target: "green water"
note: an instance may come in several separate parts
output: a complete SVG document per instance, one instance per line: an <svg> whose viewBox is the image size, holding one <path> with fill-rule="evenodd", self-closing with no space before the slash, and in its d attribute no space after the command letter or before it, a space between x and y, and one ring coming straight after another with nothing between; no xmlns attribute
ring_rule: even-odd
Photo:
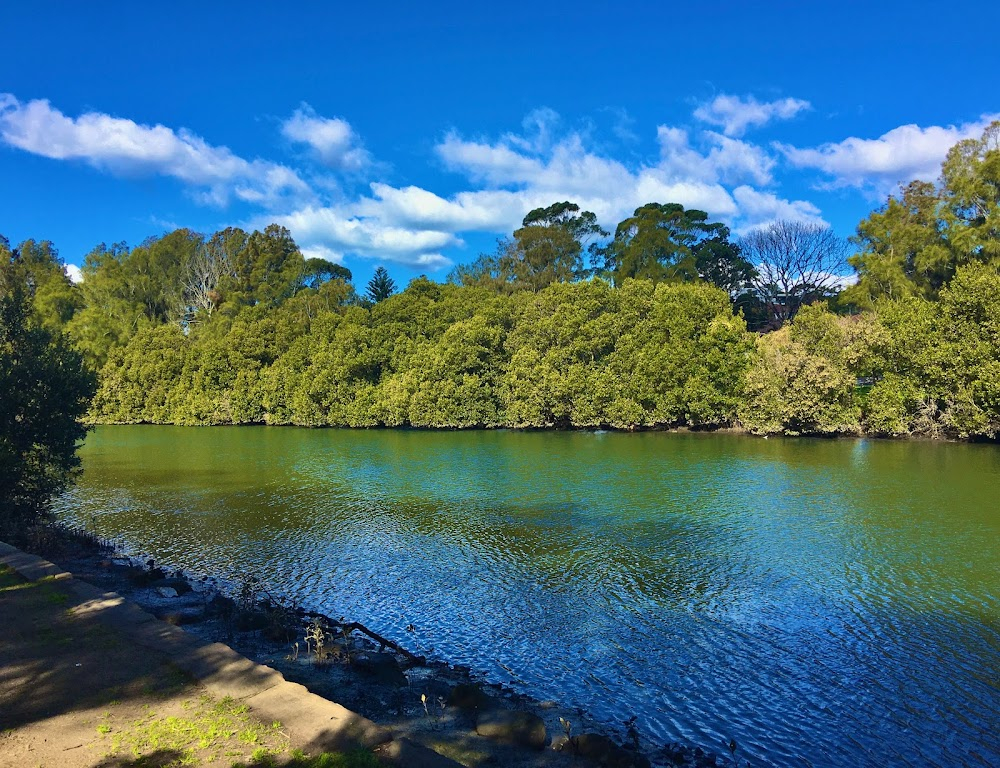
<svg viewBox="0 0 1000 768"><path fill-rule="evenodd" d="M900 442L755 439L728 435L674 434L359 431L253 428L102 427L92 433L82 451L85 472L78 488L64 498L61 514L169 564L225 577L255 572L274 590L331 615L357 618L407 646L474 669L491 681L508 683L535 696L580 706L613 726L635 714L647 745L681 739L719 750L733 737L753 765L1000 765L1000 469L997 446Z"/></svg>

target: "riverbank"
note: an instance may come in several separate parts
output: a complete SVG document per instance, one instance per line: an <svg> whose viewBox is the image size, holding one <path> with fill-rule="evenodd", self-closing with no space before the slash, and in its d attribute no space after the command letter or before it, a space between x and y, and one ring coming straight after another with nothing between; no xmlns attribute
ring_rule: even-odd
<svg viewBox="0 0 1000 768"><path fill-rule="evenodd" d="M64 768L113 768L191 765L267 768L373 768L378 764L373 749L388 753L390 733L284 680L275 672L253 664L223 645L205 643L152 617L131 603L79 579L47 561L0 543L0 657L4 660L0 682L0 766L60 766Z"/></svg>
<svg viewBox="0 0 1000 768"><path fill-rule="evenodd" d="M803 438L824 440L861 439L894 442L917 442L987 444L1000 444L1000 433L993 437L978 435L961 437L941 431L904 433L868 432L862 429L837 431L764 431L749 429L739 424L723 426L675 425L666 424L621 426L610 424L590 425L558 424L534 425L497 425L451 426L377 425L357 426L337 424L317 424L288 422L272 423L264 421L232 423L203 423L136 421L106 421L86 420L87 428L136 426L149 427L220 428L248 428L271 427L317 430L370 431L433 433L466 432L579 433L619 433L714 434L752 437L761 439L778 438Z"/></svg>
<svg viewBox="0 0 1000 768"><path fill-rule="evenodd" d="M322 697L336 702L391 733L395 742L412 745L471 768L492 764L538 768L583 759L585 763L623 768L642 768L649 765L713 766L722 764L717 757L687 745L640 745L638 734L626 728L624 738L601 729L581 711L559 707L555 702L538 702L505 688L476 679L469 669L423 659L355 623L345 623L283 604L270 597L252 577L229 591L209 578L165 571L149 560L140 565L86 536L60 531L38 544L82 580L126 597L162 621L184 628L184 633L205 643L225 643L256 663L265 665Z"/></svg>

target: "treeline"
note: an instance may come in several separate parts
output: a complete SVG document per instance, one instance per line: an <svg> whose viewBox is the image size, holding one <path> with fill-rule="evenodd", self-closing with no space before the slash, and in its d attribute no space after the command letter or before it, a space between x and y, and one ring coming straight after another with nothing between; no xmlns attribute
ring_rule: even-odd
<svg viewBox="0 0 1000 768"><path fill-rule="evenodd" d="M911 185L859 225L851 261L858 283L838 294L837 268L849 246L822 228L784 222L735 240L725 226L681 205L648 203L608 234L590 213L567 201L530 212L519 229L474 263L457 268L444 285L420 277L398 294L383 271L358 295L345 268L320 260L305 260L287 231L273 225L260 233L229 229L204 237L183 229L137 246L100 246L87 256L82 284L70 283L51 244L29 241L5 252L33 296L36 323L68 338L101 377L89 416L95 422L201 424L294 424L315 426L712 428L739 427L756 433L917 435L996 439L1000 426L1000 123L979 139L962 142L949 153L939 185Z"/></svg>

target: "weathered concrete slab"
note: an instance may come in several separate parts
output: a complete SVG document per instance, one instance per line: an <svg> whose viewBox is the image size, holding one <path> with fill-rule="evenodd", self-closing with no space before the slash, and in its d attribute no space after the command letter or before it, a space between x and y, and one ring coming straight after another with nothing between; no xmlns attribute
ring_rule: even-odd
<svg viewBox="0 0 1000 768"><path fill-rule="evenodd" d="M343 751L360 747L373 748L393 739L389 730L336 703L315 695L299 684L286 681L244 701L253 714L265 722L280 721L294 744L306 743L305 751Z"/></svg>
<svg viewBox="0 0 1000 768"><path fill-rule="evenodd" d="M122 632L129 641L139 646L170 656L172 663L175 658L196 649L202 645L202 641L177 627L157 620L153 620L136 625Z"/></svg>
<svg viewBox="0 0 1000 768"><path fill-rule="evenodd" d="M24 578L35 581L41 580L46 578L53 579L61 578L68 579L71 575L54 564L42 558L15 550L15 552L0 557L0 562L14 569Z"/></svg>
<svg viewBox="0 0 1000 768"><path fill-rule="evenodd" d="M116 598L121 599L116 593L109 593L100 588L86 582L73 578L60 587L65 590L79 601L88 602L86 601L112 600Z"/></svg>
<svg viewBox="0 0 1000 768"><path fill-rule="evenodd" d="M99 597L86 600L68 609L71 614L83 618L95 619L107 626L127 633L140 624L155 621L155 617L141 609L133 603L127 601L115 593L102 593Z"/></svg>
<svg viewBox="0 0 1000 768"><path fill-rule="evenodd" d="M285 682L284 677L274 669L252 662L221 643L192 647L188 652L174 656L173 660L179 668L196 678L211 694L220 698L249 699ZM175 628L179 633L184 631Z"/></svg>

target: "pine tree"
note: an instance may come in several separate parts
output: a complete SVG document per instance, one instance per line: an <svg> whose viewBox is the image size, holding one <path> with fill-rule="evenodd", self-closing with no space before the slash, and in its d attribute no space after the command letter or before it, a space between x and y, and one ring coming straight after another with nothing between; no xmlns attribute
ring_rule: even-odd
<svg viewBox="0 0 1000 768"><path fill-rule="evenodd" d="M372 278L367 285L366 297L374 303L377 303L391 296L396 290L396 285L393 279L389 275L386 269L380 266L376 269Z"/></svg>

